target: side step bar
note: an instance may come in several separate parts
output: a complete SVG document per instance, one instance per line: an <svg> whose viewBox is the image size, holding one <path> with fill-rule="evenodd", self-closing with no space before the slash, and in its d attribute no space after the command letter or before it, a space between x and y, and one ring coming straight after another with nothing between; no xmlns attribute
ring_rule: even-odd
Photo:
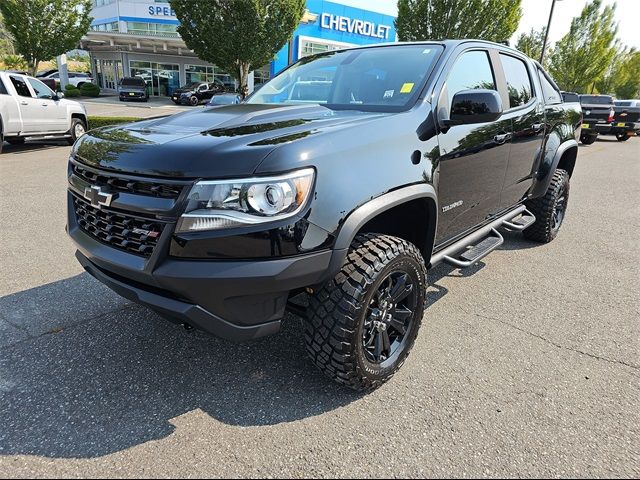
<svg viewBox="0 0 640 480"><path fill-rule="evenodd" d="M501 227L511 231L522 231L535 222L535 217L523 204L496 219L487 225L432 255L430 267L445 262L459 268L465 268L474 264L494 250L503 243L504 239L497 229Z"/></svg>

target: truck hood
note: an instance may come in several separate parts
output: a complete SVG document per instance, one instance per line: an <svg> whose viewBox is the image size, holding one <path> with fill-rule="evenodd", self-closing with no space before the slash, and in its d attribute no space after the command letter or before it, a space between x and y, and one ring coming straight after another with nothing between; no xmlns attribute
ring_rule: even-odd
<svg viewBox="0 0 640 480"><path fill-rule="evenodd" d="M283 143L302 142L309 136L329 133L338 125L342 128L353 126L390 114L349 111L335 111L319 105L263 105L241 104L214 108L206 107L166 117L150 119L116 127L106 127L90 131L77 141L72 152L77 160L90 166L124 173L173 178L228 178L252 174L267 155Z"/></svg>

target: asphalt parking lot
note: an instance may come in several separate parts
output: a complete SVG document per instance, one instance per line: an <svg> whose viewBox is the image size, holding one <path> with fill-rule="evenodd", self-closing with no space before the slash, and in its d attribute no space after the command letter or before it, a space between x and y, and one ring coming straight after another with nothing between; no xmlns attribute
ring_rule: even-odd
<svg viewBox="0 0 640 480"><path fill-rule="evenodd" d="M176 477L312 476L367 477L432 476L640 477L640 296L638 289L640 266L640 137L621 144L609 138L580 149L566 221L556 241L544 246L525 241L517 234L507 234L505 244L475 267L462 271L443 266L430 272L429 305L418 340L406 364L390 383L370 395L354 394L324 379L306 359L298 317L290 316L279 335L239 346L198 332L189 333L124 300L81 271L64 231L67 146L53 145L6 146L0 158L0 231L0 477Z"/></svg>

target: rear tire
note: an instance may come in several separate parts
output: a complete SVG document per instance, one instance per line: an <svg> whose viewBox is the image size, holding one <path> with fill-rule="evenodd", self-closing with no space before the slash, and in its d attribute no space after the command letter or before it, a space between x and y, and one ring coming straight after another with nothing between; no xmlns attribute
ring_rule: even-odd
<svg viewBox="0 0 640 480"><path fill-rule="evenodd" d="M73 118L71 124L70 133L71 137L67 139L68 145L73 145L77 139L85 133L87 129L86 125L84 121L78 118Z"/></svg>
<svg viewBox="0 0 640 480"><path fill-rule="evenodd" d="M631 137L625 134L616 134L616 139L619 141L626 141Z"/></svg>
<svg viewBox="0 0 640 480"><path fill-rule="evenodd" d="M196 106L199 104L199 100L197 97L193 96L192 95L189 99L189 102L191 106Z"/></svg>
<svg viewBox="0 0 640 480"><path fill-rule="evenodd" d="M596 141L597 137L597 135L582 135L580 139L581 143L585 144L583 145L588 145L592 144Z"/></svg>
<svg viewBox="0 0 640 480"><path fill-rule="evenodd" d="M426 265L418 249L412 244L399 238L378 234L366 234L357 236L339 273L310 297L304 329L307 352L314 363L322 372L335 381L358 391L372 391L388 381L404 362L415 341L424 312L426 294Z"/></svg>
<svg viewBox="0 0 640 480"><path fill-rule="evenodd" d="M531 226L524 230L523 234L526 238L543 243L547 243L553 240L557 235L564 219L569 198L570 185L568 172L558 168L554 173L546 194L542 197L530 200L526 202L526 207L536 216L536 220Z"/></svg>

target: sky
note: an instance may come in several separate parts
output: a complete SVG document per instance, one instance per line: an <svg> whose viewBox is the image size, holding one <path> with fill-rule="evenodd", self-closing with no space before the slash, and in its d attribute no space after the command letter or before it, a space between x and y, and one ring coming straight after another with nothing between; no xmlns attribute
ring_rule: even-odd
<svg viewBox="0 0 640 480"><path fill-rule="evenodd" d="M619 25L618 36L623 44L635 47L640 51L640 25L638 21L640 17L640 0L617 0L616 19ZM572 18L579 15L587 0L557 0L555 8L549 35L550 42L554 43L568 32ZM539 29L547 24L550 9L552 0L522 0L523 15L518 29L512 40L512 46L519 34L532 28ZM397 0L340 0L341 3L390 15L397 16ZM605 5L613 4L615 0L602 0Z"/></svg>

